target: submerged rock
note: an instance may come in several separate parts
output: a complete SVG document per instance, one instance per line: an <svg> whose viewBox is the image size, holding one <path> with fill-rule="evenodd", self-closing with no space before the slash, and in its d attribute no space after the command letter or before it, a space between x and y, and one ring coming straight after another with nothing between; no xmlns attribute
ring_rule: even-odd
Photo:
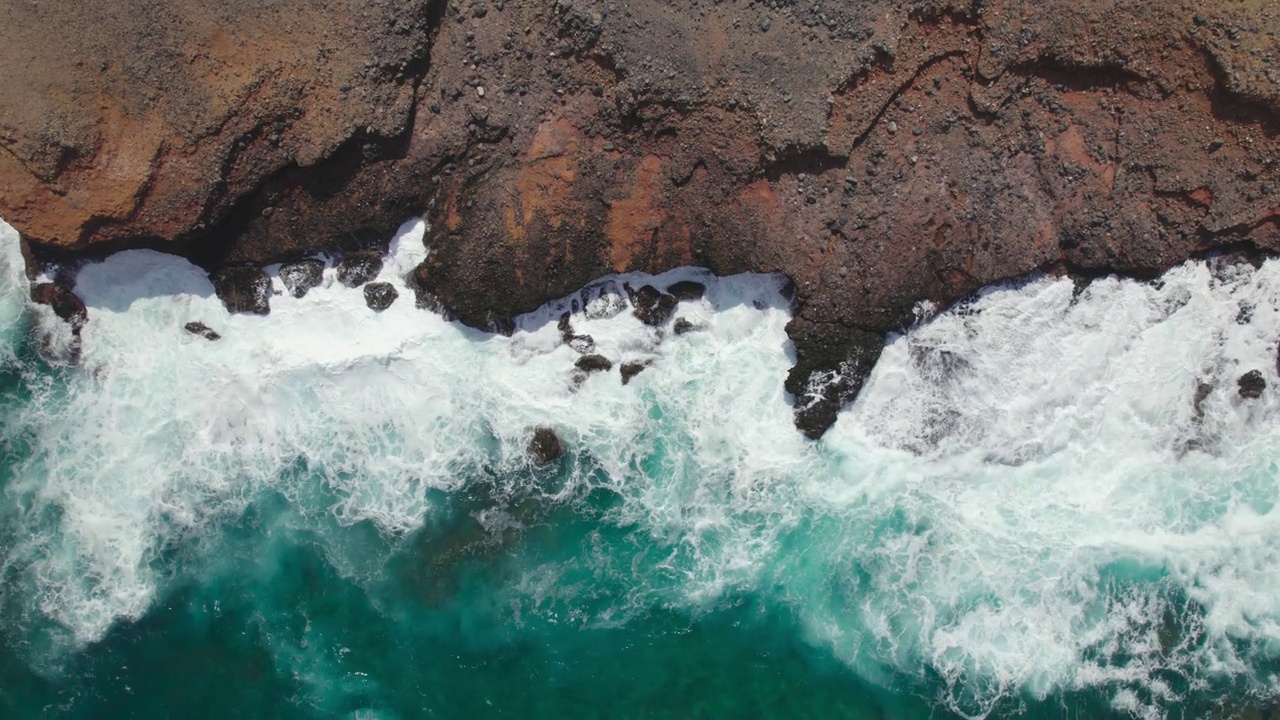
<svg viewBox="0 0 1280 720"><path fill-rule="evenodd" d="M611 369L613 365L611 361L602 355L595 354L581 356L575 363L575 367L587 373L603 371L607 371Z"/></svg>
<svg viewBox="0 0 1280 720"><path fill-rule="evenodd" d="M1248 399L1257 399L1262 395L1266 387L1266 382L1260 370L1253 370L1246 373L1239 378L1237 382L1240 397Z"/></svg>
<svg viewBox="0 0 1280 720"><path fill-rule="evenodd" d="M42 283L32 287L30 297L33 302L49 306L56 316L70 324L73 332L77 334L87 321L88 317L87 308L81 299L60 283Z"/></svg>
<svg viewBox="0 0 1280 720"><path fill-rule="evenodd" d="M634 306L633 315L646 324L652 326L658 326L664 324L671 316L678 302L675 296L661 292L650 285L645 285L635 292L632 298Z"/></svg>
<svg viewBox="0 0 1280 720"><path fill-rule="evenodd" d="M221 335L203 323L198 321L193 321L185 324L184 328L187 332L204 338L210 341L215 341L220 339Z"/></svg>
<svg viewBox="0 0 1280 720"><path fill-rule="evenodd" d="M215 273L211 278L216 294L230 313L241 313L267 315L270 311L269 299L272 293L270 280L259 267L224 267Z"/></svg>
<svg viewBox="0 0 1280 720"><path fill-rule="evenodd" d="M398 291L390 283L382 282L373 282L365 285L363 292L366 303L370 308L376 311L381 311L390 307L398 297Z"/></svg>
<svg viewBox="0 0 1280 720"><path fill-rule="evenodd" d="M676 298L680 301L689 301L701 299L705 295L706 287L702 283L686 280L674 283L667 288L668 293Z"/></svg>
<svg viewBox="0 0 1280 720"><path fill-rule="evenodd" d="M685 318L681 317L676 319L673 326L673 330L676 335L682 335L695 330L699 328L697 325Z"/></svg>
<svg viewBox="0 0 1280 720"><path fill-rule="evenodd" d="M527 453L536 465L546 465L558 459L563 454L563 447L557 434L550 428L542 426L536 428L527 446Z"/></svg>
<svg viewBox="0 0 1280 720"><path fill-rule="evenodd" d="M628 384L631 379L650 366L650 362L646 361L629 361L622 364L620 368L620 372L623 386Z"/></svg>
<svg viewBox="0 0 1280 720"><path fill-rule="evenodd" d="M375 251L357 251L347 253L339 263L337 267L337 276L340 283L347 287L352 288L358 287L374 279L381 271L383 263L381 254Z"/></svg>
<svg viewBox="0 0 1280 720"><path fill-rule="evenodd" d="M572 349L584 355L592 353L595 349L595 343L593 338L589 335L575 335L568 338L566 342Z"/></svg>
<svg viewBox="0 0 1280 720"><path fill-rule="evenodd" d="M279 275L286 288L293 297L298 298L304 297L308 291L321 283L323 275L324 263L318 260L311 259L285 264L280 267Z"/></svg>

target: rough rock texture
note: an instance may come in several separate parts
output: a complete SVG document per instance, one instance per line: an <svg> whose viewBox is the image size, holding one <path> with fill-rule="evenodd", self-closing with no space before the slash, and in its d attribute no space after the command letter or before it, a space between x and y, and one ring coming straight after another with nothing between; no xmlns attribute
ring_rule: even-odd
<svg viewBox="0 0 1280 720"><path fill-rule="evenodd" d="M279 275L286 288L294 298L303 298L309 290L320 285L323 279L324 263L318 260L303 260L282 265L279 271Z"/></svg>
<svg viewBox="0 0 1280 720"><path fill-rule="evenodd" d="M230 266L222 268L213 274L210 278L217 295L229 312L265 315L270 314L271 281L260 268Z"/></svg>
<svg viewBox="0 0 1280 720"><path fill-rule="evenodd" d="M1260 370L1253 370L1246 373L1239 378L1237 382L1239 396L1248 399L1256 399L1261 397L1266 387L1266 382Z"/></svg>
<svg viewBox="0 0 1280 720"><path fill-rule="evenodd" d="M534 431L527 446L527 453L536 465L546 465L558 459L563 453L562 443L555 431L547 427L537 427Z"/></svg>
<svg viewBox="0 0 1280 720"><path fill-rule="evenodd" d="M392 284L383 282L374 282L364 285L363 292L367 306L374 311L381 311L390 307L398 297L398 292Z"/></svg>
<svg viewBox="0 0 1280 720"><path fill-rule="evenodd" d="M198 321L193 321L185 324L184 327L185 331L191 334L196 335L210 341L215 341L221 339L221 335L203 323Z"/></svg>
<svg viewBox="0 0 1280 720"><path fill-rule="evenodd" d="M413 278L419 305L446 308L469 325L492 327L610 272L703 265L718 273L782 271L796 283L796 316L789 328L799 361L787 380L805 433L818 436L859 388L886 331L907 322L918 299L947 303L991 282L1039 269L1094 275L1112 271L1148 277L1188 257L1224 246L1280 251L1280 75L1277 6L1256 0L1138 2L1113 0L855 0L831 1L506 0L478 14L467 0L278 0L263 10L242 0L159 14L139 0L111 4L111 11L60 0L0 8L0 57L11 70L0 99L0 212L41 251L173 241L206 263L275 261L322 249L361 247L416 212L429 214L432 253ZM80 53L66 53L66 31L93 26Z"/></svg>

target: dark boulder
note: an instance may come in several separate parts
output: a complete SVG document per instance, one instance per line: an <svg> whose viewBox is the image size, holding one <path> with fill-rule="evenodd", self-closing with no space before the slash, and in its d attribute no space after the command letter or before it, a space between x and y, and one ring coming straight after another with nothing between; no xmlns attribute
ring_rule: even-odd
<svg viewBox="0 0 1280 720"><path fill-rule="evenodd" d="M676 335L682 335L695 330L699 328L697 325L687 319L682 317L683 318L677 318L673 325L673 330Z"/></svg>
<svg viewBox="0 0 1280 720"><path fill-rule="evenodd" d="M686 280L674 283L667 288L667 292L676 298L680 301L689 301L701 299L705 295L706 287L702 283Z"/></svg>
<svg viewBox="0 0 1280 720"><path fill-rule="evenodd" d="M634 306L633 315L646 324L652 326L659 326L665 323L671 316L678 302L675 296L661 292L650 285L645 285L633 294L632 299Z"/></svg>
<svg viewBox="0 0 1280 720"><path fill-rule="evenodd" d="M215 341L220 339L221 335L203 323L196 321L185 323L184 328L187 332L204 338L210 341Z"/></svg>
<svg viewBox="0 0 1280 720"><path fill-rule="evenodd" d="M558 459L563 454L563 448L560 440L553 429L546 427L537 427L527 446L527 453L536 465L546 465Z"/></svg>
<svg viewBox="0 0 1280 720"><path fill-rule="evenodd" d="M383 263L381 254L375 251L357 251L346 253L337 266L337 276L340 283L349 288L354 288L373 280L381 271Z"/></svg>
<svg viewBox="0 0 1280 720"><path fill-rule="evenodd" d="M1253 370L1246 373L1239 378L1237 382L1240 397L1248 399L1257 399L1262 395L1266 387L1266 382L1260 370Z"/></svg>
<svg viewBox="0 0 1280 720"><path fill-rule="evenodd" d="M795 420L797 428L808 438L817 440L834 424L841 409L856 398L884 348L884 339L880 334L865 330L849 329L842 333L834 333L820 323L811 323L797 316L788 325L788 334L796 340L796 364L789 373L784 387L795 399Z"/></svg>
<svg viewBox="0 0 1280 720"><path fill-rule="evenodd" d="M224 267L216 272L211 278L216 294L230 313L242 313L266 315L270 312L269 300L272 293L270 280L262 270L256 267Z"/></svg>
<svg viewBox="0 0 1280 720"><path fill-rule="evenodd" d="M308 291L321 283L324 269L324 263L318 260L304 260L296 262L288 263L281 266L279 275L289 293L296 298L303 298Z"/></svg>
<svg viewBox="0 0 1280 720"><path fill-rule="evenodd" d="M69 323L74 333L78 333L87 321L88 317L87 308L81 299L60 283L41 283L32 287L30 297L33 302L49 306L56 316Z"/></svg>
<svg viewBox="0 0 1280 720"><path fill-rule="evenodd" d="M629 361L622 364L620 368L620 372L623 386L628 384L631 379L650 366L650 363L646 361Z"/></svg>
<svg viewBox="0 0 1280 720"><path fill-rule="evenodd" d="M559 318L557 324L557 328L563 339L567 342L570 337L574 334L571 322L571 312L564 312Z"/></svg>
<svg viewBox="0 0 1280 720"><path fill-rule="evenodd" d="M363 291L366 304L375 311L381 311L390 307L398 297L398 291L390 283L382 282L373 282L365 285Z"/></svg>
<svg viewBox="0 0 1280 720"><path fill-rule="evenodd" d="M588 373L600 371L609 371L612 367L612 362L602 355L585 355L577 359L575 365L578 369Z"/></svg>

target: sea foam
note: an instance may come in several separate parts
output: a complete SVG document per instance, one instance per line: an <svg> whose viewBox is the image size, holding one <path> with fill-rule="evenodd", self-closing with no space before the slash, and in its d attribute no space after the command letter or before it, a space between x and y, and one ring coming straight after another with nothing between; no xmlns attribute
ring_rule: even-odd
<svg viewBox="0 0 1280 720"><path fill-rule="evenodd" d="M1159 718L1185 689L1169 683L1170 672L1194 685L1235 677L1260 697L1274 693L1275 678L1256 669L1280 650L1280 525L1277 521L1276 341L1280 336L1280 262L1254 267L1192 262L1151 283L1104 278L1079 291L1070 280L1039 277L990 288L891 339L861 396L821 442L808 442L795 429L782 381L795 356L784 331L791 312L777 275L712 276L698 269L611 277L518 319L511 337L478 332L415 307L404 277L426 254L420 221L399 231L380 279L397 286L401 299L380 314L337 281L330 261L321 285L295 300L269 267L277 291L269 317L227 315L203 271L176 257L150 251L128 251L80 269L74 289L90 307L80 362L43 382L27 381L31 398L5 407L4 441L26 446L7 477L7 527L18 540L4 560L25 591L6 600L65 627L72 650L145 613L174 581L173 550L206 541L268 494L285 498L303 516L369 527L394 540L433 522L434 502L487 476L503 492L571 508L595 490L618 498L597 521L629 533L628 548L534 563L513 581L522 613L571 618L585 626L618 624L658 606L698 615L751 594L793 611L811 642L830 649L865 677L888 686L907 678L941 678L940 706L976 718L1024 697L1101 688L1124 713ZM665 287L682 278L705 283L707 294L676 311L698 329L682 335L644 325L629 312L625 285ZM11 358L29 310L14 235L0 241L0 331ZM557 484L524 457L530 431L541 424L555 429L572 455ZM615 365L611 372L579 374L557 321L567 311L573 330ZM1260 370L1269 387L1257 401L1239 397L1235 380L1249 370ZM521 518L497 509L479 517L492 530L520 528ZM624 386L616 366L629 360L650 365ZM223 336L213 343L182 330L196 320Z"/></svg>

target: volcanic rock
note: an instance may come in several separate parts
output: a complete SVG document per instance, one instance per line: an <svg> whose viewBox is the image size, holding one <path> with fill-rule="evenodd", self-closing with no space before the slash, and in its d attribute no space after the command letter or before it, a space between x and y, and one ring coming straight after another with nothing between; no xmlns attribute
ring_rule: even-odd
<svg viewBox="0 0 1280 720"><path fill-rule="evenodd" d="M287 263L281 266L279 275L286 288L293 297L298 298L304 297L310 289L318 286L322 282L324 263L318 260L303 260L297 262Z"/></svg>
<svg viewBox="0 0 1280 720"><path fill-rule="evenodd" d="M224 267L210 277L216 293L230 314L241 313L267 315L270 311L269 301L272 293L270 278L258 267Z"/></svg>
<svg viewBox="0 0 1280 720"><path fill-rule="evenodd" d="M365 285L362 289L367 306L376 311L381 311L390 307L398 297L398 292L394 286L385 282L373 282Z"/></svg>
<svg viewBox="0 0 1280 720"><path fill-rule="evenodd" d="M339 282L349 288L358 287L374 279L381 272L383 261L381 254L374 251L356 251L346 253L337 266L336 271Z"/></svg>
<svg viewBox="0 0 1280 720"><path fill-rule="evenodd" d="M673 325L673 330L676 335L682 335L697 329L697 325L687 319L682 317L683 318L677 318Z"/></svg>
<svg viewBox="0 0 1280 720"><path fill-rule="evenodd" d="M650 363L646 361L630 361L623 363L620 367L620 371L622 383L624 385L629 383L631 379L650 366Z"/></svg>
<svg viewBox="0 0 1280 720"><path fill-rule="evenodd" d="M633 315L649 326L658 326L663 324L671 317L678 301L673 295L662 293L650 285L646 285L637 290L632 299L634 306Z"/></svg>
<svg viewBox="0 0 1280 720"><path fill-rule="evenodd" d="M667 292L672 295L680 301L689 301L701 299L704 296L706 289L704 284L698 282L685 280L674 283L667 288Z"/></svg>
<svg viewBox="0 0 1280 720"><path fill-rule="evenodd" d="M555 431L547 427L537 427L534 432L527 446L527 453L536 465L547 465L559 458L563 452L561 441Z"/></svg>
<svg viewBox="0 0 1280 720"><path fill-rule="evenodd" d="M30 294L31 300L36 303L49 306L56 316L67 322L71 326L73 333L78 333L88 320L87 308L81 299L60 283L42 283L32 286Z"/></svg>
<svg viewBox="0 0 1280 720"><path fill-rule="evenodd" d="M1248 399L1256 399L1261 397L1266 387L1266 382L1260 370L1253 370L1246 373L1239 378L1237 382L1239 396Z"/></svg>
<svg viewBox="0 0 1280 720"><path fill-rule="evenodd" d="M184 329L189 333L200 336L209 341L215 341L220 339L221 335L203 323L198 321L193 321L185 324Z"/></svg>
<svg viewBox="0 0 1280 720"><path fill-rule="evenodd" d="M0 4L0 60L9 71L0 89L0 212L42 257L165 243L212 264L267 264L324 250L355 251L386 240L406 218L422 214L430 224L429 284L414 287L419 303L446 310L476 329L525 313L616 273L656 273L692 264L722 275L747 271L783 273L794 282L795 316L788 328L798 362L787 378L806 434L817 435L855 395L887 334L911 322L918 300L945 305L987 284L1058 266L1081 276L1156 275L1190 256L1231 246L1280 251L1280 137L1276 132L1280 95L1274 59L1280 12L1268 2L1181 3L1086 0L955 2L871 0L813 5L787 2L767 13L756 0L691 3L632 0L623 12L603 12L599 3L511 0L483 7L425 0L201 3L181 0L160 15L144 0ZM68 54L65 37L93 38ZM615 305L582 303L587 315Z"/></svg>
<svg viewBox="0 0 1280 720"><path fill-rule="evenodd" d="M609 371L612 367L612 362L602 355L584 355L575 362L575 367L587 373L603 371Z"/></svg>

